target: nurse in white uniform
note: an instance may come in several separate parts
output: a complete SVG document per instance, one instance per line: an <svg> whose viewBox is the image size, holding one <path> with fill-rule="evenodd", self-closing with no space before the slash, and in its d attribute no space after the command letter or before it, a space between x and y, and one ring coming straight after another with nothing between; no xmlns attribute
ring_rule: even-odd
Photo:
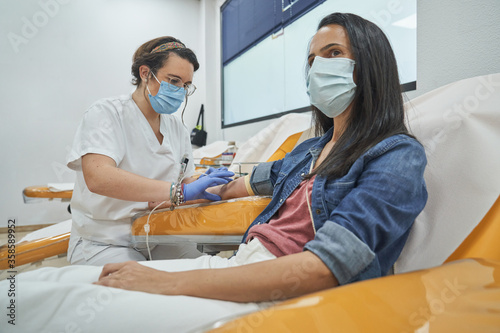
<svg viewBox="0 0 500 333"><path fill-rule="evenodd" d="M192 176L194 168L189 134L178 118L172 115L196 89L192 81L194 73L199 67L195 53L174 37L160 37L145 43L134 53L132 66L133 84L137 86L133 94L99 100L87 110L75 136L73 147L68 156L68 167L76 171L77 176L71 204L73 221L67 259L73 264L99 265L130 260L138 261L148 259L147 251L133 248L130 241L131 236L130 229L133 215L148 209L148 203L166 201L168 205L195 199L221 200L218 196L205 192L207 187L227 182L232 173L222 170L218 170L193 182ZM152 249L151 256L155 259L192 258L201 256L194 243L180 246L158 246ZM183 182L177 183L182 168L185 172ZM188 160L186 167L180 167L186 155Z"/></svg>

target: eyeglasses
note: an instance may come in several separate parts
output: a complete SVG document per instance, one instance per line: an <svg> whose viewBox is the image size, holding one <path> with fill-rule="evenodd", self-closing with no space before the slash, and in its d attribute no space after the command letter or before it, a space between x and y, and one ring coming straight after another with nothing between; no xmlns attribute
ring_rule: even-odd
<svg viewBox="0 0 500 333"><path fill-rule="evenodd" d="M196 91L196 87L193 83L185 84L184 85L183 81L179 79L180 78L168 75L166 76L167 80L166 82L170 84L166 86L172 91L177 91L181 88L185 88L186 96L190 96L191 95ZM153 72L154 71L150 71L150 72L156 80L159 84L160 82L156 76Z"/></svg>
<svg viewBox="0 0 500 333"><path fill-rule="evenodd" d="M196 87L194 84L190 83L184 84L183 81L176 77L170 76L166 76L168 84L169 82L168 88L173 91L177 91L181 88L183 87L184 88L186 92L186 96L190 96L191 95L196 91Z"/></svg>

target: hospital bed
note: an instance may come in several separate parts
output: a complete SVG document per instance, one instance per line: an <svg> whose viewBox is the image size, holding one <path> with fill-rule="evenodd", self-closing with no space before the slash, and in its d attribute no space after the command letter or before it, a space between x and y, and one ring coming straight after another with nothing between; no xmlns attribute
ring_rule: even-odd
<svg viewBox="0 0 500 333"><path fill-rule="evenodd" d="M231 320L217 321L201 330L227 331L280 332L328 331L333 329L341 331L427 332L431 331L474 332L498 331L500 324L500 244L500 175L500 152L498 148L500 141L500 93L497 88L500 74L459 81L435 90L411 101L407 109L409 128L427 149L428 165L425 176L429 192L429 202L417 219L401 255L394 267L395 275L351 284L275 304L268 309ZM165 236L165 231L160 227L168 214L179 214L179 210L152 213L150 237ZM136 218L137 228L133 234L141 241L145 216ZM147 326L152 329L161 327L161 321ZM218 205L196 206L200 209ZM171 227L179 225L169 221ZM135 317L142 317L136 311Z"/></svg>

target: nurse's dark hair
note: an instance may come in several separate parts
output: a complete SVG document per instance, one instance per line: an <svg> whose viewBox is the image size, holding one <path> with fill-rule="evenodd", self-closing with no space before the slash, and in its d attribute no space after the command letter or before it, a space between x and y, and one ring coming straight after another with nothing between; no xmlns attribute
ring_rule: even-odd
<svg viewBox="0 0 500 333"><path fill-rule="evenodd" d="M410 136L404 122L405 118L402 93L397 66L397 62L389 41L381 29L373 23L353 14L333 13L323 18L318 26L318 30L329 25L340 25L346 30L350 43L355 62L354 76L357 87L351 110L346 123L346 127L324 162L310 175L319 174L332 178L340 177L346 174L354 162L366 151L384 139L396 134L406 134ZM321 135L334 126L333 121L313 106L314 121L317 135Z"/></svg>
<svg viewBox="0 0 500 333"><path fill-rule="evenodd" d="M173 42L183 44L181 41L173 37L168 36L164 36L149 41L141 45L135 52L133 56L133 62L131 70L132 76L133 74L132 84L138 86L141 84L142 80L139 73L139 68L143 65L148 66L155 74L160 68L164 66L169 57L172 53L190 62L193 66L195 72L200 67L195 53L190 48L177 48L159 52L151 53L152 50L163 44Z"/></svg>

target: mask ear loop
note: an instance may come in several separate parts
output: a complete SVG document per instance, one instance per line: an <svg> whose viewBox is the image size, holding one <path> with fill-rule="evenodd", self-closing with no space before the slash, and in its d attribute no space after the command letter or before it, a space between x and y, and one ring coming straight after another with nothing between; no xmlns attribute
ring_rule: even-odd
<svg viewBox="0 0 500 333"><path fill-rule="evenodd" d="M159 84L161 85L161 82L160 82L152 71L151 69L150 72Z"/></svg>
<svg viewBox="0 0 500 333"><path fill-rule="evenodd" d="M146 85L146 88L149 94L152 95L149 89L148 84L148 77L152 74L154 75L151 69L150 68L148 75L144 81ZM148 100L148 96L145 93L146 91L144 90L144 97L147 101Z"/></svg>

